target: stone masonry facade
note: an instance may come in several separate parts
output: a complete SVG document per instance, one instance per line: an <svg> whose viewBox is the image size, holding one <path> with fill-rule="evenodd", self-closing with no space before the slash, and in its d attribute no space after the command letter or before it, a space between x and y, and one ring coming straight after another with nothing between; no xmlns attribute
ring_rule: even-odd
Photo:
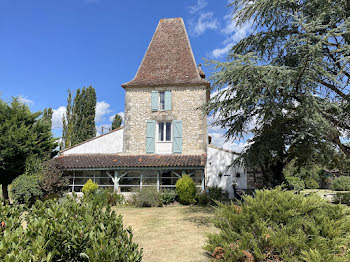
<svg viewBox="0 0 350 262"><path fill-rule="evenodd" d="M146 153L146 124L147 120L165 121L182 120L183 125L182 150L182 154L189 155L202 154L206 154L207 138L207 121L206 114L199 108L207 102L207 94L208 86L189 86L145 87L135 87L125 88L125 120L123 153L130 155L140 155ZM172 106L170 111L159 111L153 112L151 108L151 93L154 89L159 92L170 90L172 93Z"/></svg>

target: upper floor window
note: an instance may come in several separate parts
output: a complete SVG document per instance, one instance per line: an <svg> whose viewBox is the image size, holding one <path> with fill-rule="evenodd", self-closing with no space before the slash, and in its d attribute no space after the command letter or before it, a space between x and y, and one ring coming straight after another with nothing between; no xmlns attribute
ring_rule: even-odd
<svg viewBox="0 0 350 262"><path fill-rule="evenodd" d="M159 92L159 110L165 110L165 92Z"/></svg>

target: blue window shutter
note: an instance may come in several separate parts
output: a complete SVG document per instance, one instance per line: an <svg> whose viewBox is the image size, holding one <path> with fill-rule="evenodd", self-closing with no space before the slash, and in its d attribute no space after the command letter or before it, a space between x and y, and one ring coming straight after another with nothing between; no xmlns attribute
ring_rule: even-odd
<svg viewBox="0 0 350 262"><path fill-rule="evenodd" d="M156 121L154 120L147 120L146 137L146 153L155 153L155 137Z"/></svg>
<svg viewBox="0 0 350 262"><path fill-rule="evenodd" d="M159 96L158 91L152 91L151 95L152 111L157 111L159 107Z"/></svg>
<svg viewBox="0 0 350 262"><path fill-rule="evenodd" d="M172 105L171 104L172 100L171 95L171 91L165 91L165 110L171 110Z"/></svg>
<svg viewBox="0 0 350 262"><path fill-rule="evenodd" d="M182 121L180 120L174 120L173 123L173 153L182 153Z"/></svg>

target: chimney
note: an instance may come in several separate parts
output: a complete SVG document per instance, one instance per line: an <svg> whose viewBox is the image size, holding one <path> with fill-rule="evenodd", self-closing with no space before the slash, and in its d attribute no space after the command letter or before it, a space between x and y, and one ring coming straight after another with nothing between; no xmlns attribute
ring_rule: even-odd
<svg viewBox="0 0 350 262"><path fill-rule="evenodd" d="M201 64L199 64L198 67L198 72L201 78L204 79L205 79L205 74L201 68Z"/></svg>

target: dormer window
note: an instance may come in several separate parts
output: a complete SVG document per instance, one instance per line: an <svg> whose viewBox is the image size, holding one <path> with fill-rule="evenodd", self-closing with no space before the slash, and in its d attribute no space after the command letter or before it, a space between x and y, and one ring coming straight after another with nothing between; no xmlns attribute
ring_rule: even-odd
<svg viewBox="0 0 350 262"><path fill-rule="evenodd" d="M165 92L159 92L159 110L165 110Z"/></svg>

